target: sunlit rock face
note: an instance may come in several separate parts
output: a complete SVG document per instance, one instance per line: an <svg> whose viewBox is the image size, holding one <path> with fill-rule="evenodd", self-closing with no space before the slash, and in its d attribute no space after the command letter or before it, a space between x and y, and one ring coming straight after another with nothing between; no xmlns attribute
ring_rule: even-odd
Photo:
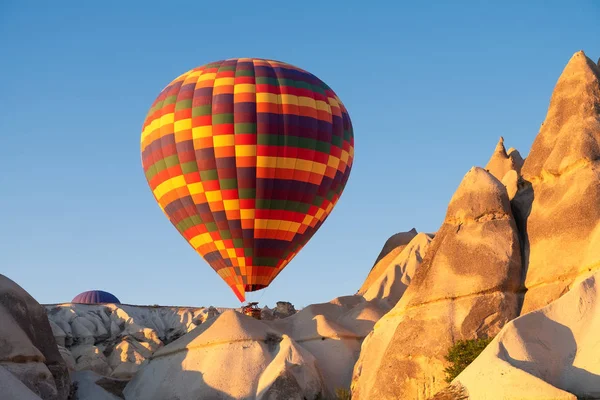
<svg viewBox="0 0 600 400"><path fill-rule="evenodd" d="M494 335L506 323L518 315L518 291L521 279L521 260L518 234L506 188L499 180L483 169L473 167L465 176L451 200L442 226L429 246L421 264L416 270L410 284L394 308L376 323L374 329L363 342L360 357L354 368L352 391L352 399L426 399L444 387L444 369L447 365L444 355L455 340Z"/></svg>
<svg viewBox="0 0 600 400"><path fill-rule="evenodd" d="M600 359L596 356L600 351L600 342L597 337L600 326L600 271L577 284L565 295L539 310L525 314L507 324L474 362L455 378L447 392L457 391L459 387L470 399L493 400L500 398L555 399L600 398Z"/></svg>
<svg viewBox="0 0 600 400"><path fill-rule="evenodd" d="M156 352L126 387L124 393L128 400L142 399L147 400L175 398L276 399L316 399L324 393L323 382L315 364L315 358L292 339L260 321L234 311L227 311L218 317L209 321L185 336Z"/></svg>
<svg viewBox="0 0 600 400"><path fill-rule="evenodd" d="M367 277L358 291L358 294L362 294L377 281L388 268L390 264L404 249L417 234L416 228L406 232L400 232L393 235L386 241Z"/></svg>
<svg viewBox="0 0 600 400"><path fill-rule="evenodd" d="M523 166L521 187L513 202L524 243L524 263L526 272L524 285L527 289L523 306L524 313L544 306L564 294L573 283L600 268L600 68L582 52L578 52L570 60L559 79L553 92L546 118Z"/></svg>

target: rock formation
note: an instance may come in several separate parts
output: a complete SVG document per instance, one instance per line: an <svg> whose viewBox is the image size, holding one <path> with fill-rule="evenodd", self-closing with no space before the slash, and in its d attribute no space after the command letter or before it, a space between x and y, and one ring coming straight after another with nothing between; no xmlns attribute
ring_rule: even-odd
<svg viewBox="0 0 600 400"><path fill-rule="evenodd" d="M384 313L374 305L367 304L360 296L345 296L328 303L314 304L303 309L292 317L277 321L273 321L270 325L291 338L315 357L320 372L327 386L328 395L332 396L336 388L350 388L352 367L358 358L361 343L374 324Z"/></svg>
<svg viewBox="0 0 600 400"><path fill-rule="evenodd" d="M275 309L272 310L272 314L275 320L276 319L281 319L286 318L293 315L297 312L294 307L292 303L281 301L277 301Z"/></svg>
<svg viewBox="0 0 600 400"><path fill-rule="evenodd" d="M413 227L410 231L397 233L392 236L387 240L377 258L367 277L357 294L361 294L379 278L388 267L393 259L398 256L413 238L417 235L417 231Z"/></svg>
<svg viewBox="0 0 600 400"><path fill-rule="evenodd" d="M14 393L22 393L23 400L35 395L44 400L65 400L68 396L71 384L68 369L59 352L44 308L16 283L0 274L0 363L2 367L0 373L0 388L9 387L14 389ZM32 394L27 393L21 386L14 383L14 379L6 374L10 374L21 382ZM8 396L5 392L0 392L2 396Z"/></svg>
<svg viewBox="0 0 600 400"><path fill-rule="evenodd" d="M520 154L517 150L511 148L507 154L507 152L504 146L504 138L500 136L500 139L491 158L485 168L487 171L499 180L502 180L505 175L510 171L516 171L517 174L520 174L523 164L523 160Z"/></svg>
<svg viewBox="0 0 600 400"><path fill-rule="evenodd" d="M244 398L301 399L320 394L326 398L333 397L337 388L349 388L354 364L358 358L361 343L376 321L389 309L380 307L385 301L366 301L362 296L344 296L327 303L313 304L286 318L258 321L233 311L227 311L216 318L211 319L176 341L160 349L148 358L126 389L127 399L158 398L162 396L221 396L225 398ZM210 371L214 365L234 365L240 370L233 375L227 375L229 380L220 382L217 377L224 371ZM172 388L171 380L198 380L199 375L204 377L196 383L176 389ZM167 375L164 380L156 381L155 376L160 376L164 371ZM240 351L248 354L240 359ZM157 397L148 397L155 393Z"/></svg>
<svg viewBox="0 0 600 400"><path fill-rule="evenodd" d="M510 148L507 153L504 146L504 138L501 137L485 169L495 177L500 180L507 190L509 200L512 200L515 196L518 190L518 183L521 171L524 161L520 154L516 149Z"/></svg>
<svg viewBox="0 0 600 400"><path fill-rule="evenodd" d="M444 223L429 246L421 266L417 269L410 285L396 306L377 323L362 345L360 358L355 367L352 385L352 399L425 399L443 387L445 361L444 356L454 341L496 334L504 324L518 315L518 302L516 293L520 285L521 263L517 231L505 187L493 176L481 168L473 168L466 175L450 202Z"/></svg>
<svg viewBox="0 0 600 400"><path fill-rule="evenodd" d="M131 379L143 362L158 349L191 331L204 322L219 315L221 311L214 307L203 308L184 307L136 306L121 304L66 304L46 305L53 334L58 344L58 348L70 371L92 371L100 375L120 379ZM293 305L288 302L278 302L277 307L272 310L267 307L262 312L270 319L284 318L296 312Z"/></svg>
<svg viewBox="0 0 600 400"><path fill-rule="evenodd" d="M386 269L382 271L376 279L372 280L370 275L359 292L367 301L380 300L387 301L389 309L395 306L409 285L417 269L420 265L432 239L432 237L424 233L418 233L406 246L402 246L402 250L393 258L387 260L387 256L379 262L378 267L386 264Z"/></svg>
<svg viewBox="0 0 600 400"><path fill-rule="evenodd" d="M76 388L75 396L77 400L123 400L123 389L128 381L124 380L118 380L101 376L92 371L86 370L73 373L73 381Z"/></svg>
<svg viewBox="0 0 600 400"><path fill-rule="evenodd" d="M158 350L124 390L127 400L159 400L171 398L207 398L238 399L245 398L268 399L316 399L324 393L323 382L317 370L314 357L292 339L262 322L234 311L227 311L218 317L209 321L177 341Z"/></svg>
<svg viewBox="0 0 600 400"><path fill-rule="evenodd" d="M42 400L39 396L32 391L14 375L6 370L4 367L0 366L0 386L2 393L2 400Z"/></svg>
<svg viewBox="0 0 600 400"><path fill-rule="evenodd" d="M526 272L525 283L527 290L523 306L524 313L544 306L564 294L573 282L600 267L600 69L581 51L572 57L556 84L545 121L522 168L523 181L514 202L523 237Z"/></svg>
<svg viewBox="0 0 600 400"><path fill-rule="evenodd" d="M476 360L453 381L451 386L462 386L470 398L485 400L525 398L530 399L576 399L575 395L582 398L600 398L600 392L600 342L597 334L600 330L600 271L580 283L559 299L536 311L523 315L507 324Z"/></svg>
<svg viewBox="0 0 600 400"><path fill-rule="evenodd" d="M214 307L204 308L137 306L109 304L91 304L63 304L46 306L52 330L64 358L68 365L74 363L69 369L76 371L90 370L100 375L129 380L135 373L140 364L154 352L165 344L171 342L187 333L209 318L219 314Z"/></svg>

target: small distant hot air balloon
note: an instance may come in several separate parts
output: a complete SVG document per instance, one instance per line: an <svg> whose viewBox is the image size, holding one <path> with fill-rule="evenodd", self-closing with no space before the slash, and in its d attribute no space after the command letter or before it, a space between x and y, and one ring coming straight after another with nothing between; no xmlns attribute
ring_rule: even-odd
<svg viewBox="0 0 600 400"><path fill-rule="evenodd" d="M188 71L171 82L155 100L143 124L141 139L142 164L148 183L160 207L180 233L225 281L241 301L245 301L245 293L266 288L315 233L331 212L340 197L349 177L354 155L354 136L350 118L343 104L330 87L308 72L283 62L252 58L241 58L214 62Z"/></svg>
<svg viewBox="0 0 600 400"><path fill-rule="evenodd" d="M91 290L79 294L73 298L72 303L95 304L112 303L117 304L121 304L117 297L110 293L100 290Z"/></svg>

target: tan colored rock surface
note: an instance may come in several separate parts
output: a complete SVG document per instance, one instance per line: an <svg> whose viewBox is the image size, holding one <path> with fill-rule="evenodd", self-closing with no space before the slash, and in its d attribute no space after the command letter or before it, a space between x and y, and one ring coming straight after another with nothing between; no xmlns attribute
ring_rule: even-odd
<svg viewBox="0 0 600 400"><path fill-rule="evenodd" d="M524 161L517 150L510 148L510 155L506 150L504 144L504 138L501 137L495 149L493 154L485 168L487 171L499 180L502 180L506 173L512 170L516 171L519 175Z"/></svg>
<svg viewBox="0 0 600 400"><path fill-rule="evenodd" d="M518 188L519 176L516 170L509 170L504 176L501 181L506 188L509 200L512 200L518 192Z"/></svg>
<svg viewBox="0 0 600 400"><path fill-rule="evenodd" d="M576 285L573 289L559 299L536 311L523 315L507 324L498 335L473 363L469 366L453 381L453 385L462 385L473 399L492 400L503 398L575 399L575 395L582 398L600 398L600 342L597 337L600 330L600 271Z"/></svg>
<svg viewBox="0 0 600 400"><path fill-rule="evenodd" d="M519 242L506 190L498 180L481 168L473 168L466 175L450 202L444 223L427 250L422 265L417 269L410 285L396 306L378 322L363 343L359 360L355 365L352 386L353 399L426 399L444 387L444 356L454 341L496 334L504 324L517 316L518 306L516 292L520 286L521 268Z"/></svg>
<svg viewBox="0 0 600 400"><path fill-rule="evenodd" d="M226 311L218 317L208 320L197 328L169 345L160 349L142 363L126 391L126 399L148 398L152 399L173 396L183 398L198 396L254 399L295 399L312 398L319 393L325 398L334 398L336 388L350 388L353 367L359 355L361 343L376 322L390 307L385 297L368 301L361 296L354 295L335 298L329 302L311 305L285 318L257 321L233 311ZM112 376L123 376L134 371L137 360L124 360L113 353L109 357L109 364L117 365ZM173 388L172 382L184 382L183 387ZM132 353L123 346L121 357ZM291 307L282 303L280 308L287 310ZM157 381L156 376L167 375ZM226 372L220 367L214 366L227 366Z"/></svg>
<svg viewBox="0 0 600 400"><path fill-rule="evenodd" d="M600 268L600 69L581 51L572 57L559 79L554 90L546 118L527 158L522 170L524 182L514 201L523 236L526 271L525 285L528 290L524 298L523 312L534 310L544 306L564 294L577 277Z"/></svg>
<svg viewBox="0 0 600 400"><path fill-rule="evenodd" d="M44 400L63 400L67 398L71 384L68 369L58 349L45 309L17 284L3 275L0 275L0 362L5 370L11 373L34 393Z"/></svg>
<svg viewBox="0 0 600 400"><path fill-rule="evenodd" d="M401 245L404 249L388 263L387 269L381 271L381 275L366 288L364 294L338 297L326 303L313 304L286 318L273 321L264 321L270 326L287 335L313 355L329 396L334 396L336 389L350 389L353 367L359 356L361 343L371 331L375 323L396 304L410 283L415 272L419 267L431 242L431 236L423 233L418 234L414 231L408 235L413 237L407 245ZM405 234L403 240L408 239Z"/></svg>
<svg viewBox="0 0 600 400"><path fill-rule="evenodd" d="M501 136L493 154L485 168L489 172L495 177L500 180L507 190L509 200L512 200L515 196L518 190L518 183L521 171L524 161L519 152L515 149L511 148L507 151L505 149L503 136L502 138Z"/></svg>
<svg viewBox="0 0 600 400"><path fill-rule="evenodd" d="M122 379L131 379L136 372L141 364L148 358L149 358L158 347L151 346L150 343L144 342L139 342L134 338L129 336L122 339L114 348L107 358L107 362L112 370L111 377Z"/></svg>
<svg viewBox="0 0 600 400"><path fill-rule="evenodd" d="M368 301L379 300L384 300L388 302L390 308L396 305L410 284L413 277L416 271L421 264L432 239L430 236L424 233L419 233L410 241L408 245L402 247L402 251L389 261L386 269L382 271L378 278L372 281L369 286L363 286L361 295ZM394 254L394 250L380 262L379 266L385 261L387 257Z"/></svg>
<svg viewBox="0 0 600 400"><path fill-rule="evenodd" d="M508 148L507 153L509 158L512 159L512 163L516 166L515 170L520 174L524 163L524 160L521 155L519 151L513 148Z"/></svg>
<svg viewBox="0 0 600 400"><path fill-rule="evenodd" d="M365 336L371 329L376 320L382 316L382 312L366 313L360 318L356 312L368 310L368 303L359 296L347 296L342 298L335 299L331 302L311 305L303 309L296 314L283 320L269 322L272 327L289 336L297 343L312 354L316 358L318 367L330 396L334 394L335 388L349 388L352 375L352 367L358 358L361 344Z"/></svg>
<svg viewBox="0 0 600 400"><path fill-rule="evenodd" d="M262 322L233 311L226 311L216 318L211 319L180 339L158 350L140 370L124 390L126 400L159 400L175 398L254 399L314 399L324 394L323 383L316 366L314 357L289 337Z"/></svg>
<svg viewBox="0 0 600 400"><path fill-rule="evenodd" d="M397 257L413 238L417 235L417 231L414 228L407 232L401 232L394 235L389 238L384 245L373 266L363 284L356 294L363 294L386 270L392 261Z"/></svg>

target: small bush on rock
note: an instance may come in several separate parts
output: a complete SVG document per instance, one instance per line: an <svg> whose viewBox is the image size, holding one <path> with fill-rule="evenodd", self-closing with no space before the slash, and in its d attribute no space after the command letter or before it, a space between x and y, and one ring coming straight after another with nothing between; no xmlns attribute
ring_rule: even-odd
<svg viewBox="0 0 600 400"><path fill-rule="evenodd" d="M449 349L448 353L444 358L452 364L444 370L446 374L446 382L449 383L465 369L485 348L494 338L478 338L480 339L464 340L459 340L451 347Z"/></svg>
<svg viewBox="0 0 600 400"><path fill-rule="evenodd" d="M335 392L336 392L336 400L351 400L351 393L349 390L341 388L337 388Z"/></svg>

